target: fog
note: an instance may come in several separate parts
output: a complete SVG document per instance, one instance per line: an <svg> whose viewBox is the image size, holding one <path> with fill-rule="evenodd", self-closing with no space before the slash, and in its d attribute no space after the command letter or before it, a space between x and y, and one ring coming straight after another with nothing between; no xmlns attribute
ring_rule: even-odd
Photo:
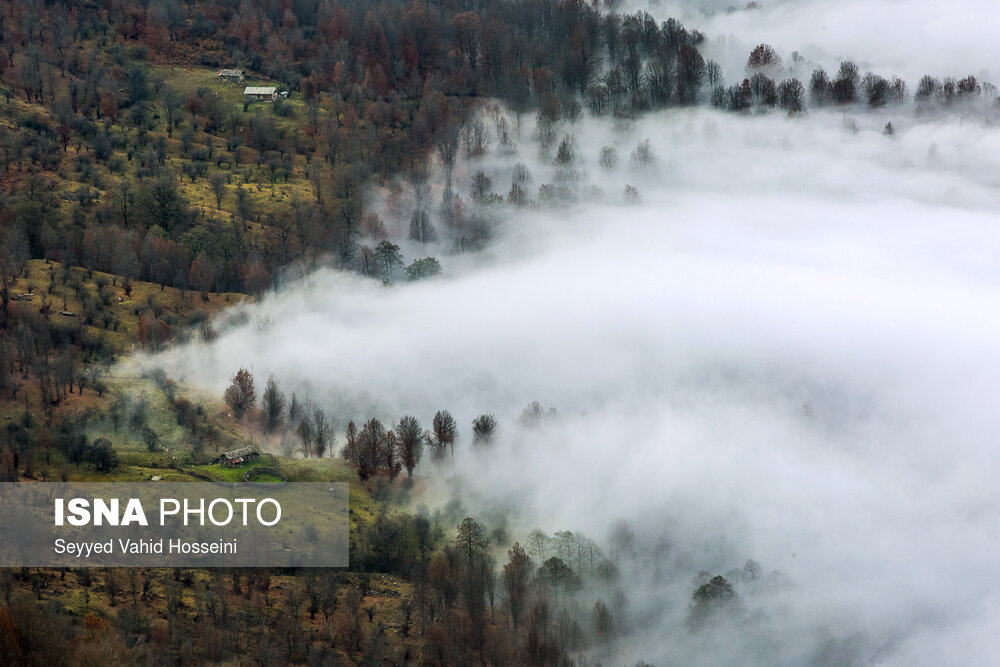
<svg viewBox="0 0 1000 667"><path fill-rule="evenodd" d="M673 17L681 19L688 28L700 30L711 40L722 39L712 55L725 65L730 63L730 78L740 75L750 49L760 42L770 43L788 63L792 52L797 50L805 57L828 68L845 59L853 59L884 76L895 74L904 77L913 88L921 75L962 77L970 73L988 81L996 77L996 63L1000 62L1000 42L996 39L1000 18L1000 5L986 0L955 0L949 3L914 0L847 0L841 3L822 0L763 0L759 9L727 12L726 7L743 7L748 3L725 0L632 0L623 6L633 11L647 11L660 21ZM719 48L723 43L733 49Z"/></svg>
<svg viewBox="0 0 1000 667"><path fill-rule="evenodd" d="M192 342L143 361L220 395L235 370L244 365L326 405L342 431L347 420L415 414L427 425L437 409L455 414L462 434L453 471L424 462L417 471L430 482L414 503L438 506L457 488L469 513L504 513L517 540L532 528L581 530L603 544L619 520L629 521L646 555L621 562L635 630L603 658L617 665L643 658L655 664L988 664L996 653L1000 616L1000 527L995 434L1000 431L1000 282L999 191L994 169L1000 134L980 117L917 119L903 110L849 118L833 111L792 119L776 114L752 118L694 109L660 114L621 128L593 119L559 129L576 137L575 178L565 178L577 199L526 208L489 206L495 236L482 253L449 255L450 241L426 248L401 242L407 260L435 254L446 270L442 278L390 285L329 269L320 270L215 323L220 335L212 344ZM756 621L716 634L689 634L684 627L695 572L738 569L748 557L783 575L765 591L740 590ZM471 173L483 168L504 195L516 161L532 171L531 196L560 172L530 139L534 130L526 120L516 155L460 162L455 189L466 196ZM470 421L481 412L494 412L502 425L499 440L488 449L471 449ZM559 413L536 428L523 427L517 417L533 399ZM622 162L611 172L597 165L603 145L615 145ZM646 137L656 159L636 167L628 155ZM371 209L388 217L383 192L373 192ZM626 184L639 189L638 202L625 201ZM880 131L889 119L899 128L894 138Z"/></svg>

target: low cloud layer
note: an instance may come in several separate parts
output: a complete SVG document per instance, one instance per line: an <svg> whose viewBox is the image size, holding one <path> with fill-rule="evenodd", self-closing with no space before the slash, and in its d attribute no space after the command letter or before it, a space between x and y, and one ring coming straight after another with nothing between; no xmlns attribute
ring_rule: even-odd
<svg viewBox="0 0 1000 667"><path fill-rule="evenodd" d="M591 120L561 130L576 135L579 201L556 208L495 209L497 236L484 253L441 257L445 277L391 288L348 274L323 269L246 309L245 322L224 325L213 344L191 343L148 360L177 378L219 392L242 364L324 403L340 422L376 415L390 420L411 412L428 423L435 410L450 409L464 431L456 466L469 508L513 507L512 529L577 529L602 540L617 521L626 518L647 542L668 541L674 566L723 572L752 557L796 584L759 602L769 619L755 639L701 645L682 630L691 578L655 580L638 568L631 594L640 629L615 658L716 665L741 655L761 664L836 664L838 654L863 664L985 664L995 652L1000 589L995 572L1000 543L995 433L1000 432L1000 307L1000 236L995 217L1000 195L990 171L1000 138L981 118L923 119L885 114L846 119L834 112L793 119L684 111L653 117L617 131ZM505 193L516 161L529 165L535 188L553 178L557 168L539 159L526 125L518 155L461 165L458 184L464 189L473 170L483 168ZM481 412L493 412L501 422L501 438L489 451L470 451L469 422ZM522 429L517 416L532 399L560 412L541 429ZM635 169L627 156L647 137L656 161ZM601 146L616 145L622 165L608 173L597 164ZM625 203L625 185L639 189L639 203ZM889 119L900 129L892 139L880 131Z"/></svg>
<svg viewBox="0 0 1000 667"><path fill-rule="evenodd" d="M970 73L988 81L997 76L996 63L1000 62L1000 43L996 38L996 26L1000 25L1000 6L980 0L958 0L951 2L937 2L902 0L848 0L844 2L830 2L823 0L763 0L757 10L743 10L746 3L727 0L632 0L626 4L633 11L648 11L660 21L673 17L681 19L689 28L701 31L711 40L724 38L712 55L725 64L732 61L730 76L740 75L750 49L758 43L770 43L787 62L794 51L827 68L844 59L856 60L885 76L894 74L904 77L913 87L922 75L962 77ZM736 6L739 10L727 13L726 8Z"/></svg>

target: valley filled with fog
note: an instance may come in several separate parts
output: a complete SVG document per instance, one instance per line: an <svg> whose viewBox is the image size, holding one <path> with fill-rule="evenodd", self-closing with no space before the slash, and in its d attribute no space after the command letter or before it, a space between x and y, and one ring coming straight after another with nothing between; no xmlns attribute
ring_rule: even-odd
<svg viewBox="0 0 1000 667"><path fill-rule="evenodd" d="M54 563L48 542L12 531L0 541L0 665L389 665L513 667L920 667L1000 665L1000 47L1000 3L977 0L156 0L96 2L6 2L0 15L0 502L16 516L25 483L89 506L55 543L73 563ZM253 567L156 554L155 538L107 543L97 526L127 522L119 507L137 483L265 493L303 483L348 504L346 518L326 501L308 505L304 526L268 524L252 535ZM339 567L285 567L288 557L313 552L348 547ZM205 524L191 556L246 543Z"/></svg>
<svg viewBox="0 0 1000 667"><path fill-rule="evenodd" d="M1000 629L1000 584L995 572L1000 550L996 434L1000 429L1000 267L997 106L917 113L912 107L821 109L790 117L780 112L739 115L708 109L676 109L616 120L588 116L551 126L488 104L475 118L493 139L480 156L460 148L452 185L462 199L459 213L440 209L446 178L439 160L432 163L426 183L396 181L372 186L369 208L408 261L433 254L444 268L441 276L396 284L324 267L216 320L216 337L179 346L142 361L219 395L241 365L325 406L340 437L348 421L452 411L460 428L453 463L422 462L412 505L434 510L458 499L465 513L501 523L522 543L531 529L582 531L612 555L621 573L617 584L595 584L567 603L588 610L598 594L625 593L631 631L588 659L623 665L643 658L655 664L988 664ZM736 584L741 609L701 632L689 631L690 600L700 573L723 574L742 569L751 558L764 570ZM500 425L495 443L473 448L469 424L481 413L494 413ZM435 242L407 240L412 213L427 200ZM460 226L476 227L484 240L479 252L453 252ZM843 29L832 29L826 53L843 56ZM874 44L872 57L893 66L893 52ZM735 31L750 17L709 19ZM797 13L794 2L767 11Z"/></svg>
<svg viewBox="0 0 1000 667"><path fill-rule="evenodd" d="M1000 586L990 585L998 551L995 435L1000 371L996 217L1000 191L989 179L1000 136L980 121L947 118L901 121L897 137L882 136L883 117L860 116L850 128L841 113L816 113L806 118L734 117L708 111L684 111L644 119L622 129L587 120L565 130L577 137L573 201L518 209L499 205L486 212L497 231L487 249L474 255L442 255L443 277L396 286L322 269L220 323L218 339L175 349L154 359L176 378L220 391L241 364L329 405L340 433L349 419L451 410L461 426L454 483L449 466L417 469L432 480L422 504L442 504L455 492L469 511L503 513L519 536L532 528L580 530L602 542L622 520L634 530L640 555L621 566L637 630L620 648L619 658L718 662L716 651L756 651L762 663L798 664L825 651L865 663L880 656L891 664L933 664L962 652L972 663L990 649ZM700 570L726 572L749 558L781 573L782 586L744 596L763 616L721 644L683 633L693 576ZM463 185L479 167L505 191L516 160L528 165L534 185L557 181L560 168L539 159L537 145L525 140L515 155L459 164L455 180ZM493 412L501 424L497 443L473 450L466 426L481 412ZM534 399L559 413L528 427L519 416ZM622 161L610 171L597 164L601 146L615 145ZM631 163L630 152L648 137L653 156L642 166ZM625 186L638 188L639 201L626 201ZM407 258L426 249L403 245Z"/></svg>

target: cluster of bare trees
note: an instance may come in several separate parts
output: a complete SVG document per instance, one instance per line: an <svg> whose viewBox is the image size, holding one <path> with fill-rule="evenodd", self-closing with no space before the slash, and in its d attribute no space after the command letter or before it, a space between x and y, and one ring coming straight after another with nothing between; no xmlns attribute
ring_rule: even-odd
<svg viewBox="0 0 1000 667"><path fill-rule="evenodd" d="M887 78L873 72L863 72L854 61L843 61L832 76L821 67L814 67L808 80L808 89L795 75L805 67L805 60L797 52L792 54L792 64L786 68L780 57L770 45L760 44L751 52L746 65L746 77L740 83L725 87L721 67L710 61L706 66L706 80L711 91L712 106L732 111L757 110L777 107L791 114L805 111L808 102L814 107L855 105L863 103L871 108L902 104L910 99L909 88L900 77ZM913 96L919 111L933 107L946 108L960 102L983 98L990 102L997 99L996 86L981 84L971 75L957 81L951 77L940 80L927 75L922 78Z"/></svg>
<svg viewBox="0 0 1000 667"><path fill-rule="evenodd" d="M352 420L346 424L341 455L356 468L362 481L376 475L385 475L392 481L405 469L409 478L422 459L425 450L430 452L431 459L437 463L454 458L454 449L460 435L455 418L446 410L440 410L433 417L430 429L425 429L415 416L405 415L387 428L378 418L370 418L359 426ZM321 458L332 453L336 440L333 420L310 400L300 401L294 392L288 400L273 376L269 378L259 402L252 372L242 367L234 375L224 394L224 399L235 419L241 420L252 413L266 434L279 436L283 452L289 458L298 451L307 457ZM492 443L498 431L499 423L493 414L482 414L472 421L473 445L485 446ZM296 449L294 437L299 442Z"/></svg>
<svg viewBox="0 0 1000 667"><path fill-rule="evenodd" d="M989 101L994 101L997 97L997 87L990 83L980 83L975 76L970 75L957 81L953 78L945 78L941 80L929 75L925 75L920 79L914 94L914 98L920 109L938 107L947 108L957 104L983 98Z"/></svg>
<svg viewBox="0 0 1000 667"><path fill-rule="evenodd" d="M459 523L453 541L431 557L425 570L415 576L416 591L414 598L430 652L441 665L474 662L477 655L494 664L565 664L573 654L606 645L629 632L628 598L619 585L618 569L592 540L579 532L561 531L550 537L538 529L529 535L525 544L508 542L503 530L491 530L475 519L468 516Z"/></svg>
<svg viewBox="0 0 1000 667"><path fill-rule="evenodd" d="M697 48L704 40L704 35L696 31L690 32L676 20L670 18L660 26L648 13L620 16L614 14L606 15L600 23L599 33L611 64L605 73L600 72L597 62L591 60L574 72L588 108L595 116L608 114L618 117L630 117L641 111L679 105L690 105L698 102L705 77L706 64ZM564 111L572 118L578 107L569 102Z"/></svg>
<svg viewBox="0 0 1000 667"><path fill-rule="evenodd" d="M324 410L308 400L300 401L294 392L288 400L273 376L269 378L260 399L260 406L257 410L257 393L253 376L245 367L236 372L224 394L224 398L234 418L242 421L251 411L267 435L279 437L283 454L291 458L297 451L306 457L321 458L332 452L334 437L333 423Z"/></svg>
<svg viewBox="0 0 1000 667"><path fill-rule="evenodd" d="M348 423L342 456L357 469L360 479L365 480L377 474L387 475L391 481L405 468L409 480L414 470L421 460L425 450L430 452L431 460L438 464L450 457L454 462L455 445L459 438L458 426L453 416L445 409L434 414L430 430L425 430L418 419L411 415L405 415L389 430L376 418L369 419L359 430L353 421ZM486 445L491 444L498 430L498 422L492 414L483 414L472 421L473 445Z"/></svg>
<svg viewBox="0 0 1000 667"><path fill-rule="evenodd" d="M14 229L0 230L0 399L13 414L19 414L17 428L12 421L5 443L0 444L0 451L6 448L8 465L16 460L22 469L32 471L42 443L52 444L52 436L67 416L63 408L75 398L93 395L100 400L105 394L104 368L114 359L116 351L97 331L117 331L120 316L110 308L118 292L105 277L88 278L87 272L49 265L48 270L33 277L28 273L27 256L24 240ZM73 463L91 459L101 469L113 468L103 448L98 457L75 455ZM150 336L161 330L155 326ZM12 472L8 477L17 478Z"/></svg>

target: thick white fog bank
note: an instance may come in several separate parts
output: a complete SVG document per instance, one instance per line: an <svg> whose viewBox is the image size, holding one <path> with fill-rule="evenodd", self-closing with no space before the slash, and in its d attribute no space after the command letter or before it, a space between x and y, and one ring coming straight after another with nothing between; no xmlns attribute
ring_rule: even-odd
<svg viewBox="0 0 1000 667"><path fill-rule="evenodd" d="M462 430L456 465L465 504L472 512L507 506L516 537L533 527L580 530L600 540L623 518L651 545L663 537L675 546L669 561L686 572L682 579L656 579L645 565L627 582L638 629L614 657L621 662L643 658L658 664L987 664L997 654L996 631L1000 621L998 448L1000 384L1000 191L996 169L1000 132L979 122L864 116L850 123L834 112L794 120L688 111L650 118L618 132L591 120L559 131L576 135L577 201L554 208L492 208L497 237L477 255L447 256L443 249L406 248L408 259L433 252L446 268L443 278L391 286L324 269L249 307L210 344L193 343L145 360L177 378L221 393L235 370L244 365L326 405L342 431L347 420L416 414L427 427L436 409L450 409ZM750 557L784 573L795 586L752 601L769 616L758 637L710 647L683 631L692 571L726 572ZM507 193L515 161L527 163L535 191L559 171L527 140L533 129L525 126L518 155L459 165L457 189L465 193L470 173L483 168L499 193ZM497 414L502 436L489 450L470 450L470 421L484 411ZM533 399L560 414L533 430L518 425L518 414ZM597 165L601 146L616 145L622 163L610 172ZM647 137L656 160L635 168L628 154ZM426 463L417 471L432 478L452 476ZM625 204L625 185L637 186L640 201ZM888 119L900 127L895 138L880 133Z"/></svg>
<svg viewBox="0 0 1000 667"><path fill-rule="evenodd" d="M721 48L708 54L725 64L731 59L730 76L741 75L749 50L759 43L770 43L788 63L793 50L827 68L845 59L852 59L884 75L897 74L914 86L921 75L962 77L970 73L988 81L996 77L1000 54L997 32L1000 21L1000 4L986 0L956 0L949 2L922 0L848 0L841 2L822 0L762 0L756 10L745 10L746 2L702 0L632 0L624 6L633 11L647 11L660 21L673 17L682 20L687 28L702 31L711 41L721 37L734 48L735 54ZM727 13L726 8L734 6L740 10Z"/></svg>

